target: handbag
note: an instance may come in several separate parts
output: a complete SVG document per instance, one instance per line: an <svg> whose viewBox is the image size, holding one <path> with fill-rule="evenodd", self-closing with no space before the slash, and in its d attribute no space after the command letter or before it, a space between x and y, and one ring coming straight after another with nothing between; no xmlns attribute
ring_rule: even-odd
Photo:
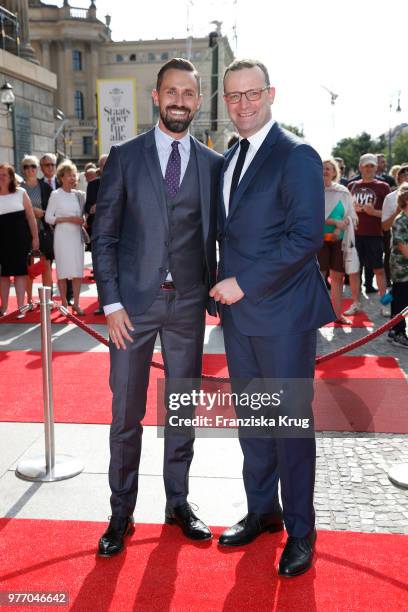
<svg viewBox="0 0 408 612"><path fill-rule="evenodd" d="M45 271L46 266L41 251L37 250L37 251L32 250L28 252L27 261L27 269L28 275L31 280L34 280L37 276L42 275Z"/></svg>
<svg viewBox="0 0 408 612"><path fill-rule="evenodd" d="M351 274L359 272L360 268L360 263L358 254L357 250L355 246L355 237L353 220L351 216L347 216L348 222L343 238L342 243L343 259L345 271L346 274Z"/></svg>
<svg viewBox="0 0 408 612"><path fill-rule="evenodd" d="M89 235L87 231L83 225L81 227L81 239L83 244L88 245L90 244L91 240ZM75 194L78 201L80 213L81 215L82 213L84 203L81 198L79 191L75 191Z"/></svg>
<svg viewBox="0 0 408 612"><path fill-rule="evenodd" d="M360 264L358 254L356 247L353 245L347 248L344 253L344 262L345 270L346 274L351 274L359 272L360 268Z"/></svg>
<svg viewBox="0 0 408 612"><path fill-rule="evenodd" d="M90 237L87 231L84 226L81 226L81 237L82 241L85 245L89 245L91 241Z"/></svg>

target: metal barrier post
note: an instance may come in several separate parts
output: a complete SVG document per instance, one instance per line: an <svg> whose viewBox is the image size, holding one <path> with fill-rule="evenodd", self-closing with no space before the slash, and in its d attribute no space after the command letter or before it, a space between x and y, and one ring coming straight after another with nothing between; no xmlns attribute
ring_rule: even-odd
<svg viewBox="0 0 408 612"><path fill-rule="evenodd" d="M389 480L394 484L400 487L404 488L408 488L408 463L403 464L396 464L392 466L389 470L388 475Z"/></svg>
<svg viewBox="0 0 408 612"><path fill-rule="evenodd" d="M23 460L18 463L15 475L25 480L40 482L51 482L66 479L77 475L83 471L83 465L74 458L68 455L55 455L54 419L53 406L52 365L51 320L50 310L51 294L51 287L41 287L39 291L41 315L41 338L42 360L45 440L45 455Z"/></svg>

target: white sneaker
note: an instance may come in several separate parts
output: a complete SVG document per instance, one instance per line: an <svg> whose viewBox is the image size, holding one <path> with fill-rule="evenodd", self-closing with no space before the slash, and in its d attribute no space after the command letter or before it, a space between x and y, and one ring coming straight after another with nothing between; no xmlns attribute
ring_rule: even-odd
<svg viewBox="0 0 408 612"><path fill-rule="evenodd" d="M380 311L380 312L383 317L390 318L391 315L390 310L390 309L385 306L381 306Z"/></svg>
<svg viewBox="0 0 408 612"><path fill-rule="evenodd" d="M351 306L343 313L347 316L354 315L360 312L361 312L361 305L359 302L355 302L351 304Z"/></svg>

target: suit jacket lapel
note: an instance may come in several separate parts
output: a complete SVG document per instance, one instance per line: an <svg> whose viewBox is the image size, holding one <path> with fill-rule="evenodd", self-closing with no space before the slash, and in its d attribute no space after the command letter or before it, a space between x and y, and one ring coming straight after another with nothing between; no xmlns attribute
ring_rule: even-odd
<svg viewBox="0 0 408 612"><path fill-rule="evenodd" d="M211 190L210 170L208 157L204 155L200 146L193 137L190 137L191 149L191 155L195 152L197 161L201 211L204 242L207 240L209 230Z"/></svg>
<svg viewBox="0 0 408 612"><path fill-rule="evenodd" d="M245 191L268 156L270 155L271 147L275 144L279 130L278 124L274 123L256 154L239 183L230 206L227 222L228 223L242 199Z"/></svg>
<svg viewBox="0 0 408 612"><path fill-rule="evenodd" d="M163 183L163 177L162 173L154 136L154 128L145 134L145 160L150 176L152 184L156 194L156 202L162 215L167 231L168 229L168 219L166 199Z"/></svg>

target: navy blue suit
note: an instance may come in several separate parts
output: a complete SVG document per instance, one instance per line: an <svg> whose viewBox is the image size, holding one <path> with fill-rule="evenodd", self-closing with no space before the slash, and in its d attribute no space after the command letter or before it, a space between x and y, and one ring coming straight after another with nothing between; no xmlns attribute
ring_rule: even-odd
<svg viewBox="0 0 408 612"><path fill-rule="evenodd" d="M316 254L322 244L324 220L324 190L321 159L311 147L274 123L241 180L230 204L229 214L226 218L221 186L221 204L219 210L219 230L220 252L219 280L235 276L245 296L235 304L223 307L224 334L229 372L232 379L265 378L294 379L313 379L316 350L316 329L336 318L316 259ZM240 434L240 441L244 456L244 480L248 501L248 511L263 514L274 512L278 507L277 486L280 479L285 523L289 536L304 537L314 528L313 494L315 467L315 442L313 434L307 438L248 438ZM224 173L236 151L235 147L226 154ZM309 406L312 417L310 396Z"/></svg>

